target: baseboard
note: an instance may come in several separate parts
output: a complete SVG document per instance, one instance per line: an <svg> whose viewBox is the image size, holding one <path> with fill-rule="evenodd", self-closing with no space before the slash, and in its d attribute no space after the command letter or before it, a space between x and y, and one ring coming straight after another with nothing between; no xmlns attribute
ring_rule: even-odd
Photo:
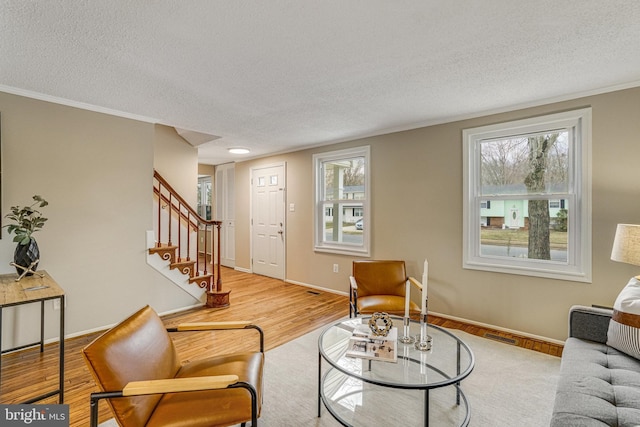
<svg viewBox="0 0 640 427"><path fill-rule="evenodd" d="M463 318L441 313L430 311L432 315L451 320L472 325L494 330L505 332L510 334L517 335L562 346L564 345L564 341L554 339L537 335L515 330L475 321ZM348 292L344 292L313 285L306 283L288 279L285 279L285 282L293 284L326 292L334 293L339 295L348 296Z"/></svg>
<svg viewBox="0 0 640 427"><path fill-rule="evenodd" d="M480 322L475 321L450 315L436 312L432 311L429 311L429 314L439 317L452 320L457 322L469 324L480 327L504 332L514 335L517 335L529 338L554 344L564 346L565 342L563 341L541 336L520 331Z"/></svg>
<svg viewBox="0 0 640 427"><path fill-rule="evenodd" d="M236 267L238 266L234 267L234 270L237 271L245 273L251 274L254 273L250 270L252 269L241 268L243 267Z"/></svg>
<svg viewBox="0 0 640 427"><path fill-rule="evenodd" d="M313 285L288 279L283 280L287 283L289 283L297 285L314 289L335 294L344 296L348 296L348 293L318 286Z"/></svg>

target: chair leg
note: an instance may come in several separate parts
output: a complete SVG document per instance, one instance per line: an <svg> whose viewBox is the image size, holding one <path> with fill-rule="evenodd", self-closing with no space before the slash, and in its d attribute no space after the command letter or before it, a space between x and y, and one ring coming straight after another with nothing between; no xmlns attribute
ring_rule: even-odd
<svg viewBox="0 0 640 427"><path fill-rule="evenodd" d="M90 427L97 427L98 425L98 401L92 398L90 402Z"/></svg>
<svg viewBox="0 0 640 427"><path fill-rule="evenodd" d="M239 382L229 385L228 388L244 388L250 393L251 399L251 427L257 427L258 423L257 422L257 393L255 389L251 384L244 382L239 381ZM246 426L246 422L241 424L242 426Z"/></svg>

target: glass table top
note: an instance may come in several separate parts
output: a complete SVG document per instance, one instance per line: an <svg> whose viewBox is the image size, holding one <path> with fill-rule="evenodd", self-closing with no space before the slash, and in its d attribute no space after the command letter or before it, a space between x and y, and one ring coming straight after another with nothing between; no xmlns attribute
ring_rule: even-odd
<svg viewBox="0 0 640 427"><path fill-rule="evenodd" d="M397 362L391 362L347 356L348 345L354 329L359 325L368 324L369 317L364 317L345 320L335 324L325 330L319 338L318 347L322 356L332 367L349 376L373 384L396 388L415 389L432 389L460 382L470 374L474 366L474 357L470 348L457 337L446 330L434 325L427 325L427 333L432 339L432 348L427 351L418 351L413 343L407 344L398 341L396 346ZM397 328L398 337L403 336L403 318L392 317L393 327ZM414 337L420 333L420 322L410 321L410 335Z"/></svg>

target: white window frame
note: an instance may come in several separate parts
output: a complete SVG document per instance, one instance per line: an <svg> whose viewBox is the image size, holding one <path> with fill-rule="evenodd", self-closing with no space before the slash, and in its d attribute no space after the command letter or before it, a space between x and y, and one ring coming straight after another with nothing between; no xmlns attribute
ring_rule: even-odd
<svg viewBox="0 0 640 427"><path fill-rule="evenodd" d="M592 275L591 190L591 108L582 109L463 130L463 268L591 283ZM572 135L569 148L569 179L568 212L569 238L567 244L567 263L528 259L482 255L480 251L480 199L495 198L480 194L480 161L479 144L484 140L557 130L569 128Z"/></svg>
<svg viewBox="0 0 640 427"><path fill-rule="evenodd" d="M314 218L314 251L359 256L370 257L371 226L370 197L370 146L364 146L347 149L313 154L315 199ZM341 242L327 242L323 240L324 226L324 193L326 189L324 188L324 177L322 169L322 163L329 161L334 161L344 159L351 159L355 157L364 157L365 161L364 170L365 175L364 192L364 199L357 202L362 202L362 209L364 210L363 221L367 225L363 230L363 242L361 245ZM337 203L348 202L347 199L334 201ZM334 208L334 216L336 213Z"/></svg>

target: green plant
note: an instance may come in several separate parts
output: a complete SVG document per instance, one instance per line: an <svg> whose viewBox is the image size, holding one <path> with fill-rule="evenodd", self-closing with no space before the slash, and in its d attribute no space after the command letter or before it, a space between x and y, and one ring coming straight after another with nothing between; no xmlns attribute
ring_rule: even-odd
<svg viewBox="0 0 640 427"><path fill-rule="evenodd" d="M557 212L556 217L556 223L555 228L556 230L566 232L567 230L568 216L567 209L561 209Z"/></svg>
<svg viewBox="0 0 640 427"><path fill-rule="evenodd" d="M14 242L17 242L21 245L27 245L31 239L31 235L42 228L48 219L42 216L42 213L36 209L36 206L41 208L47 206L48 202L39 195L33 195L34 203L28 206L15 206L11 207L11 213L7 214L6 218L15 222L15 224L11 224L5 225L9 233L15 233Z"/></svg>

